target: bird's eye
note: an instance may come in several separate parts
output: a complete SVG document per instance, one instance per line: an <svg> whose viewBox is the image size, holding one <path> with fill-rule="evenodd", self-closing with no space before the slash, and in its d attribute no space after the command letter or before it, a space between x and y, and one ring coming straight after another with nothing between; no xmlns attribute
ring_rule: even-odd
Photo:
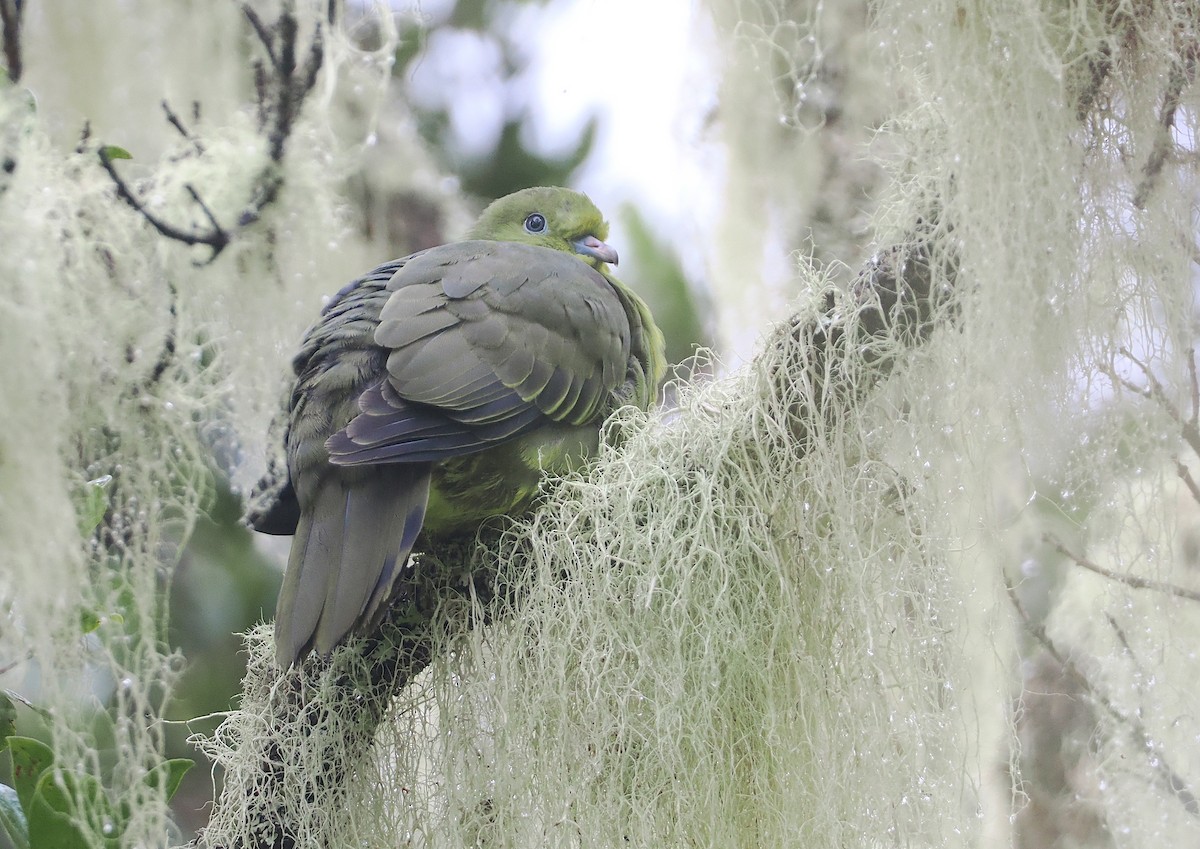
<svg viewBox="0 0 1200 849"><path fill-rule="evenodd" d="M547 223L545 217L539 213L531 213L525 220L524 225L526 230L531 233L543 233L546 229Z"/></svg>

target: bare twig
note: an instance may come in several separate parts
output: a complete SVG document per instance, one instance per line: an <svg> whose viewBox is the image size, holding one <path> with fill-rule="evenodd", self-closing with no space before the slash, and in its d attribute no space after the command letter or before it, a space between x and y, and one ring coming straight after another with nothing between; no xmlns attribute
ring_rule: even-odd
<svg viewBox="0 0 1200 849"><path fill-rule="evenodd" d="M1188 489L1195 501L1200 505L1200 485L1198 485L1191 473L1189 468L1176 458L1177 473Z"/></svg>
<svg viewBox="0 0 1200 849"><path fill-rule="evenodd" d="M267 54L272 66L278 70L279 63L274 50L274 39L272 31L248 4L242 4L243 12Z"/></svg>
<svg viewBox="0 0 1200 849"><path fill-rule="evenodd" d="M1200 382L1198 382L1196 359L1196 353L1194 347L1189 347L1187 353L1187 363L1189 375L1191 395L1191 412L1190 421L1200 421Z"/></svg>
<svg viewBox="0 0 1200 849"><path fill-rule="evenodd" d="M1101 566L1070 550L1052 535L1047 533L1043 535L1043 541L1077 565L1094 573L1126 585L1135 589L1146 589L1171 595L1193 601L1200 601L1200 592L1169 583L1116 572Z"/></svg>
<svg viewBox="0 0 1200 849"><path fill-rule="evenodd" d="M1005 589L1028 634L1066 671L1080 681L1083 692L1115 721L1118 727L1126 729L1134 739L1136 745L1145 753L1148 764L1188 813L1195 817L1200 817L1200 802L1188 787L1182 776L1171 767L1165 754L1148 733L1139 720L1124 713L1086 676L1074 661L1060 650L1050 637L1043 626L1035 623L1023 606L1013 585L1009 582Z"/></svg>
<svg viewBox="0 0 1200 849"><path fill-rule="evenodd" d="M15 83L21 78L23 71L23 65L21 43L21 29L24 1L20 0L0 0L0 25L3 29L2 38L3 52L7 74L10 82Z"/></svg>
<svg viewBox="0 0 1200 849"><path fill-rule="evenodd" d="M143 392L150 392L175 361L177 350L178 322L178 289L173 281L167 281L166 285L169 297L167 312L169 321L159 354L151 371L146 379L132 387L132 394L137 395ZM131 355L130 362L134 361Z"/></svg>
<svg viewBox="0 0 1200 849"><path fill-rule="evenodd" d="M0 675L8 673L23 663L27 662L33 658L33 652L28 652L25 656L2 666L0 666Z"/></svg>
<svg viewBox="0 0 1200 849"><path fill-rule="evenodd" d="M1104 611L1104 617L1112 630L1126 656L1139 675L1145 675L1146 671L1142 662L1130 641L1125 629L1110 612ZM1140 720L1142 716L1142 710L1137 708L1134 715Z"/></svg>
<svg viewBox="0 0 1200 849"><path fill-rule="evenodd" d="M1127 379L1116 374L1115 369L1109 369L1107 373L1115 383L1144 398L1155 402L1179 425L1182 438L1196 454L1200 456L1200 402L1197 398L1198 389L1195 384L1195 370L1194 353L1189 351L1189 370L1192 375L1192 385L1191 392L1193 411L1190 417L1185 418L1177 405L1171 401L1161 383L1146 364L1133 355L1126 347L1122 346L1118 352L1138 368L1146 382L1146 386L1140 386Z"/></svg>
<svg viewBox="0 0 1200 849"><path fill-rule="evenodd" d="M168 101L164 99L161 104L168 122L182 137L191 142L197 152L203 153L205 149L200 141L188 128L170 106Z"/></svg>
<svg viewBox="0 0 1200 849"><path fill-rule="evenodd" d="M270 108L268 102L268 80L265 63L260 59L255 59L252 64L256 99L256 103L259 131L265 129L269 119Z"/></svg>
<svg viewBox="0 0 1200 849"><path fill-rule="evenodd" d="M211 259L216 257L229 243L230 236L222 227L216 226L206 232L187 231L173 225L157 216L146 207L116 170L107 148L102 146L98 151L100 162L114 183L118 196L161 234L170 239L189 245L202 245L210 247L213 253Z"/></svg>
<svg viewBox="0 0 1200 849"><path fill-rule="evenodd" d="M321 22L317 24L303 62L298 67L296 59L300 25L290 7L286 7L274 23L268 25L248 4L242 3L242 10L264 51L269 62L255 61L254 66L260 130L266 134L269 163L258 175L249 193L249 198L232 228L222 224L197 187L190 184L184 187L209 224L203 229L179 227L152 213L117 171L105 147L99 149L101 164L112 179L118 195L164 237L192 246L204 245L212 251L206 262L212 262L228 245L237 231L258 221L266 208L276 200L283 183L281 166L288 140L307 96L315 86L324 58L324 37ZM197 153L205 152L202 144L164 100L162 104L167 122L193 144ZM332 2L324 17L331 23L337 19ZM198 102L192 112L199 114ZM1 4L14 0L0 0Z"/></svg>
<svg viewBox="0 0 1200 849"><path fill-rule="evenodd" d="M193 185L188 182L184 187L194 201L201 209L210 223L214 230L220 230L221 226L212 212Z"/></svg>
<svg viewBox="0 0 1200 849"><path fill-rule="evenodd" d="M79 140L74 150L75 154L83 154L88 147L91 137L91 132L90 121L85 119L80 134Z"/></svg>

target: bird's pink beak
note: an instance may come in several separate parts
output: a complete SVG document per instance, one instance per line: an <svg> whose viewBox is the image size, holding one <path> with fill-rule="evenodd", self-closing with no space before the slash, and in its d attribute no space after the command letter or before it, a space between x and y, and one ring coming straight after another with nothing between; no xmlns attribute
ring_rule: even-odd
<svg viewBox="0 0 1200 849"><path fill-rule="evenodd" d="M618 253L613 247L593 236L589 235L572 243L577 253L600 260L602 262L616 266L619 261Z"/></svg>

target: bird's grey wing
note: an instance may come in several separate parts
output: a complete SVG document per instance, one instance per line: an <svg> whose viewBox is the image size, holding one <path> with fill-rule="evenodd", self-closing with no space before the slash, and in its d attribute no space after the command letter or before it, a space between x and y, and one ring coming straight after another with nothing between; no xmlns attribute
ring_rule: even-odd
<svg viewBox="0 0 1200 849"><path fill-rule="evenodd" d="M469 241L427 251L399 268L387 286L392 291L380 314L374 341L387 351L386 376L359 396L359 414L327 443L332 461L340 465L429 462L485 449L549 421L578 425L596 421L606 412L611 393L625 380L630 348L630 326L622 302L605 277L571 254L517 243Z"/></svg>
<svg viewBox="0 0 1200 849"><path fill-rule="evenodd" d="M386 354L372 340L380 312L389 295L385 285L408 258L381 267L341 290L324 309L318 322L307 332L293 364L297 380L290 395L286 437L288 473L273 502L259 512L259 528L295 534L276 613L275 631L277 662L285 668L313 648L326 654L359 623L377 616L409 554L422 522L427 499L429 470L427 466L343 470L330 464L324 442L358 414L357 398L386 372Z"/></svg>

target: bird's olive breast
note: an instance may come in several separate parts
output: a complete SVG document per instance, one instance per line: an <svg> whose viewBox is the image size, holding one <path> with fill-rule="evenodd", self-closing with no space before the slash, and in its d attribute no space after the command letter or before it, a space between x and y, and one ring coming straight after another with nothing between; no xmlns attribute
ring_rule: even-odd
<svg viewBox="0 0 1200 849"><path fill-rule="evenodd" d="M429 502L425 519L425 531L434 536L449 536L474 530L483 519L500 514L514 515L529 509L533 504L545 475L563 475L575 470L596 451L599 439L596 426L575 427L563 424L547 424L533 432L519 437L514 441L474 454L445 460L434 467Z"/></svg>

